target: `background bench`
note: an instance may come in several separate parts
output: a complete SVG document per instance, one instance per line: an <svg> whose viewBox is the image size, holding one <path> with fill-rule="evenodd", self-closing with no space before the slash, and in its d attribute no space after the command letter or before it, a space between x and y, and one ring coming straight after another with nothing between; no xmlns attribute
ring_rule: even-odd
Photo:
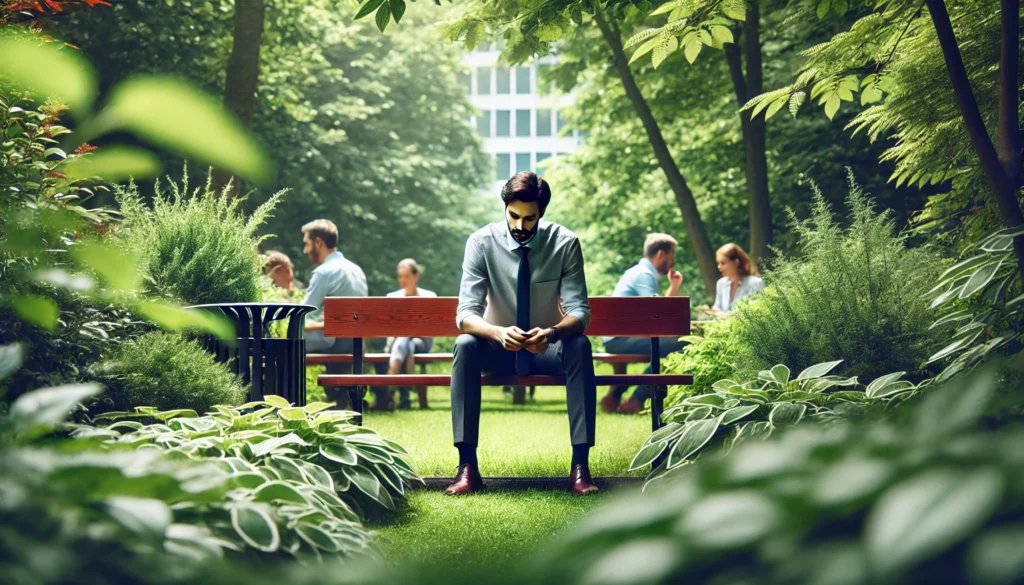
<svg viewBox="0 0 1024 585"><path fill-rule="evenodd" d="M624 354L594 353L593 357L596 362L607 363L611 364L614 374L625 374L629 363L645 363L649 361L649 356L642 354ZM321 365L332 363L352 363L353 354L328 354L316 353L306 355L306 366ZM448 353L424 353L414 355L414 363L419 366L419 374L426 375L426 365L430 363L451 363L454 354ZM364 357L364 363L388 363L390 355L386 353L366 353ZM525 386L515 386L513 392L513 404L525 404ZM428 408L427 393L427 386L416 386L420 408ZM530 393L532 397L534 387L530 387Z"/></svg>
<svg viewBox="0 0 1024 585"><path fill-rule="evenodd" d="M362 365L366 359L363 350L363 339L377 337L454 337L460 334L455 321L458 299L454 297L419 298L415 297L328 297L324 303L324 336L353 339L353 374L325 374L318 377L319 385L326 387L348 386L353 410L362 414L362 386L450 386L451 375L362 375ZM692 376L684 374L660 374L659 336L682 336L690 333L690 309L688 297L591 297L589 301L592 317L586 334L593 336L618 336L647 337L651 339L651 374L617 374L597 376L597 385L604 386L649 384L654 387L652 399L652 431L661 426L660 417L667 385L692 385ZM481 384L496 386L561 386L565 384L564 376L503 376L483 375Z"/></svg>

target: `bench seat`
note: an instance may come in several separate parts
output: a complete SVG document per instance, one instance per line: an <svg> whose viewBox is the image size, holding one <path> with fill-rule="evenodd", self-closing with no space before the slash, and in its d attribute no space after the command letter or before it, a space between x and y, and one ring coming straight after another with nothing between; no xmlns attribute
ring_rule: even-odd
<svg viewBox="0 0 1024 585"><path fill-rule="evenodd" d="M593 357L595 361L612 364L646 363L650 359L648 355L642 354L621 354L595 353ZM306 366L332 363L353 363L353 354L324 354L316 353L306 355ZM425 363L442 363L451 362L453 357L451 353L423 353L414 355L414 362L418 364ZM386 353L369 353L363 355L363 361L369 363L388 363L390 355Z"/></svg>
<svg viewBox="0 0 1024 585"><path fill-rule="evenodd" d="M318 379L322 386L414 386L421 385L432 386L451 386L451 375L333 375L323 374ZM670 374L660 375L650 374L596 375L597 386L652 384L650 385L692 385L692 375ZM485 374L480 378L484 386L510 386L514 385L531 386L560 386L565 384L564 376L531 375L527 376L494 376Z"/></svg>

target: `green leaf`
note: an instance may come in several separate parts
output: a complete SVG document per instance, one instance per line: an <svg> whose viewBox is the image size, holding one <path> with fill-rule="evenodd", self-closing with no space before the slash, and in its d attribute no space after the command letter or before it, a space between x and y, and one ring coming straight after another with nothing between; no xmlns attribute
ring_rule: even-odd
<svg viewBox="0 0 1024 585"><path fill-rule="evenodd" d="M138 535L150 539L162 540L167 529L170 525L172 520L172 513L167 504L160 500L122 496L112 496L105 500L106 513L124 527Z"/></svg>
<svg viewBox="0 0 1024 585"><path fill-rule="evenodd" d="M655 47L652 56L652 64L655 69L673 52L678 48L678 42L674 35L669 34Z"/></svg>
<svg viewBox="0 0 1024 585"><path fill-rule="evenodd" d="M273 451L279 448L291 445L307 446L310 445L295 433L290 433L284 436L277 437L264 441L252 446L253 455L258 458L268 455Z"/></svg>
<svg viewBox="0 0 1024 585"><path fill-rule="evenodd" d="M356 465L357 461L357 455L355 451L343 443L337 442L330 442L319 446L319 453L326 458L346 466Z"/></svg>
<svg viewBox="0 0 1024 585"><path fill-rule="evenodd" d="M975 538L967 554L968 564L973 583L993 584L1019 582L1024 575L1024 547L1019 546L1024 540L1024 526L1018 523L1012 525L994 528Z"/></svg>
<svg viewBox="0 0 1024 585"><path fill-rule="evenodd" d="M111 182L118 182L130 179L144 179L157 176L161 170L160 160L156 155L149 151L138 148L112 145L104 147L98 151L77 157L69 161L61 167L65 175L71 180L99 177Z"/></svg>
<svg viewBox="0 0 1024 585"><path fill-rule="evenodd" d="M796 380L804 380L810 378L817 378L827 374L844 360L837 360L830 362L825 362L810 366L804 370L797 376Z"/></svg>
<svg viewBox="0 0 1024 585"><path fill-rule="evenodd" d="M795 118L800 107L806 98L806 92L800 91L795 93L790 97L789 104L789 109L791 116Z"/></svg>
<svg viewBox="0 0 1024 585"><path fill-rule="evenodd" d="M353 20L358 20L368 15L376 10L385 0L369 0L362 5Z"/></svg>
<svg viewBox="0 0 1024 585"><path fill-rule="evenodd" d="M291 407L291 403L283 397L276 395L263 395L263 401L270 405L274 407L283 409Z"/></svg>
<svg viewBox="0 0 1024 585"><path fill-rule="evenodd" d="M744 0L726 0L722 5L722 10L725 15L734 20L740 21L744 21L746 17L746 8Z"/></svg>
<svg viewBox="0 0 1024 585"><path fill-rule="evenodd" d="M295 530L301 538L314 547L318 549L330 552L338 552L343 549L340 544L332 538L330 534L318 527L307 523L300 523L295 526Z"/></svg>
<svg viewBox="0 0 1024 585"><path fill-rule="evenodd" d="M747 416L757 410L758 406L753 405L743 406L730 409L722 413L722 425L729 425Z"/></svg>
<svg viewBox="0 0 1024 585"><path fill-rule="evenodd" d="M112 288L122 291L131 292L138 290L141 285L141 278L135 266L135 262L111 244L101 243L91 243L82 245L72 246L70 250L72 256L79 262L87 266Z"/></svg>
<svg viewBox="0 0 1024 585"><path fill-rule="evenodd" d="M671 469L683 464L706 444L708 443L717 430L721 422L721 416L716 418L687 423L684 430L679 439L673 447L668 456L667 467Z"/></svg>
<svg viewBox="0 0 1024 585"><path fill-rule="evenodd" d="M941 553L975 532L996 510L1003 495L1004 479L999 470L990 467L967 472L961 469L934 469L917 475L889 489L874 506L867 519L864 538L869 560L880 573L892 575L916 565L922 560Z"/></svg>
<svg viewBox="0 0 1024 585"><path fill-rule="evenodd" d="M278 410L277 413L279 417L285 420L298 421L306 420L306 412L300 407L292 407L288 408L283 408Z"/></svg>
<svg viewBox="0 0 1024 585"><path fill-rule="evenodd" d="M876 87L872 86L862 90L860 102L863 105L880 102L883 97L883 92Z"/></svg>
<svg viewBox="0 0 1024 585"><path fill-rule="evenodd" d="M82 132L84 139L118 130L129 131L142 138L185 157L193 157L217 168L221 168L258 183L268 183L272 175L272 164L253 137L225 107L220 101L176 79L158 76L139 76L121 83L114 88L107 107Z"/></svg>
<svg viewBox="0 0 1024 585"><path fill-rule="evenodd" d="M703 45L694 35L689 42L687 42L684 48L684 55L688 62L692 64L699 54Z"/></svg>
<svg viewBox="0 0 1024 585"><path fill-rule="evenodd" d="M831 5L831 0L820 0L816 11L818 19L820 20L824 19L828 12Z"/></svg>
<svg viewBox="0 0 1024 585"><path fill-rule="evenodd" d="M231 520L233 528L246 544L258 550L265 552L274 552L280 547L280 534L265 505L259 505L239 504L231 508Z"/></svg>
<svg viewBox="0 0 1024 585"><path fill-rule="evenodd" d="M197 412L191 409L174 409L176 410L162 411L153 416L159 421L167 421L176 418L198 418L199 416Z"/></svg>
<svg viewBox="0 0 1024 585"><path fill-rule="evenodd" d="M17 315L25 321L44 328L50 331L54 331L58 324L59 309L55 301L48 297L29 294L21 294L12 299L11 304Z"/></svg>
<svg viewBox="0 0 1024 585"><path fill-rule="evenodd" d="M211 333L222 339L229 340L235 339L236 332L234 324L225 316L205 311L184 309L156 301L141 301L132 308L138 313L163 329L176 330L195 327Z"/></svg>
<svg viewBox="0 0 1024 585"><path fill-rule="evenodd" d="M280 501L291 502L299 504L308 504L305 498L295 487L283 481L272 481L262 485L255 491L254 496L255 501L268 503L276 501Z"/></svg>
<svg viewBox="0 0 1024 585"><path fill-rule="evenodd" d="M23 355L24 351L21 344L16 343L12 344L0 346L0 380L4 380L16 372L20 367L23 361Z"/></svg>
<svg viewBox="0 0 1024 585"><path fill-rule="evenodd" d="M791 372L789 368L782 364L777 364L769 370L760 372L758 378L766 381L773 382L783 388L789 383Z"/></svg>
<svg viewBox="0 0 1024 585"><path fill-rule="evenodd" d="M776 403L769 415L769 421L773 427L777 427L796 424L802 419L807 409L806 404L794 403Z"/></svg>
<svg viewBox="0 0 1024 585"><path fill-rule="evenodd" d="M765 116L765 120L769 119L783 107L787 104L788 100L788 96L783 96L780 98L775 100L767 109Z"/></svg>
<svg viewBox="0 0 1024 585"><path fill-rule="evenodd" d="M731 30L727 27L723 26L713 26L711 29L711 33L714 39L723 44L728 43L734 43L734 37Z"/></svg>
<svg viewBox="0 0 1024 585"><path fill-rule="evenodd" d="M702 395L690 397L684 400L682 404L691 405L708 405L717 407L721 407L725 399L717 394L706 394Z"/></svg>
<svg viewBox="0 0 1024 585"><path fill-rule="evenodd" d="M718 550L739 548L750 544L768 534L779 522L782 516L776 504L763 494L752 490L744 490L718 494L700 499L688 510L679 523L679 530L686 535L690 541L701 548Z"/></svg>
<svg viewBox="0 0 1024 585"><path fill-rule="evenodd" d="M342 469L344 474L357 489L377 501L381 503L380 488L380 484L378 479L372 473L362 466L347 466Z"/></svg>
<svg viewBox="0 0 1024 585"><path fill-rule="evenodd" d="M16 428L23 429L41 426L53 426L65 421L76 405L89 397L99 395L102 391L102 386L95 384L76 384L33 390L18 397L10 406L9 416Z"/></svg>
<svg viewBox="0 0 1024 585"><path fill-rule="evenodd" d="M659 441L645 446L637 453L630 465L629 471L637 470L652 463L657 457L661 455L668 446L666 442Z"/></svg>
<svg viewBox="0 0 1024 585"><path fill-rule="evenodd" d="M877 393L891 383L896 381L906 373L905 371L901 371L884 375L877 378L870 383L865 390L865 394L869 397L875 397Z"/></svg>
<svg viewBox="0 0 1024 585"><path fill-rule="evenodd" d="M389 3L385 2L377 11L375 17L375 23L379 30L383 33L389 24L391 17L391 13Z"/></svg>
<svg viewBox="0 0 1024 585"><path fill-rule="evenodd" d="M25 38L15 38L13 34L0 41L0 52L4 57L0 61L0 75L15 87L37 93L36 101L42 103L51 97L56 101L66 103L78 115L87 114L96 93L95 75L83 53L59 43L42 42L29 35L18 35Z"/></svg>
<svg viewBox="0 0 1024 585"><path fill-rule="evenodd" d="M672 422L653 432L647 440L647 444L665 441L669 439L674 435L682 432L683 424Z"/></svg>
<svg viewBox="0 0 1024 585"><path fill-rule="evenodd" d="M818 475L811 491L811 498L820 505L832 507L847 504L872 495L886 483L892 474L892 470L883 462L858 456L854 456L828 467Z"/></svg>
<svg viewBox="0 0 1024 585"><path fill-rule="evenodd" d="M396 24L399 23L406 10L406 5L405 0L389 0L391 12Z"/></svg>
<svg viewBox="0 0 1024 585"><path fill-rule="evenodd" d="M658 45L660 39L654 38L656 39L651 39L636 49L633 54L630 60L630 64L649 52L654 49L654 47Z"/></svg>
<svg viewBox="0 0 1024 585"><path fill-rule="evenodd" d="M839 109L841 103L841 99L837 93L833 93L827 100L825 104L825 112L828 118L831 120Z"/></svg>
<svg viewBox="0 0 1024 585"><path fill-rule="evenodd" d="M985 287L993 278L1002 265L1002 261L998 261L980 267L973 273L959 294L959 299L964 299L968 298Z"/></svg>

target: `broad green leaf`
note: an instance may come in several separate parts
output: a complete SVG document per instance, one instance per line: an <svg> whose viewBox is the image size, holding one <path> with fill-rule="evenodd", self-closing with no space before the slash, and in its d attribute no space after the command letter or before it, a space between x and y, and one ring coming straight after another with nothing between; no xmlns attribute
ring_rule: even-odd
<svg viewBox="0 0 1024 585"><path fill-rule="evenodd" d="M345 466L343 470L344 475L349 478L353 485L362 492L378 502L381 502L379 479L365 468L361 466Z"/></svg>
<svg viewBox="0 0 1024 585"><path fill-rule="evenodd" d="M771 411L769 415L769 421L774 427L778 427L786 425L792 425L798 423L804 415L807 409L806 405L798 403L776 403Z"/></svg>
<svg viewBox="0 0 1024 585"><path fill-rule="evenodd" d="M629 471L637 470L652 463L656 458L662 454L667 447L667 442L659 441L645 446L637 453L630 465Z"/></svg>
<svg viewBox="0 0 1024 585"><path fill-rule="evenodd" d="M258 458L268 455L275 450L290 445L308 446L310 444L294 433L290 433L284 436L277 437L267 440L252 446L253 455Z"/></svg>
<svg viewBox="0 0 1024 585"><path fill-rule="evenodd" d="M232 476L231 481L237 486L249 489L255 489L264 484L269 480L263 475L258 473L239 473Z"/></svg>
<svg viewBox="0 0 1024 585"><path fill-rule="evenodd" d="M872 103L876 103L881 101L883 97L883 92L877 88L872 86L873 87L868 87L862 90L860 101L861 105L867 105Z"/></svg>
<svg viewBox="0 0 1024 585"><path fill-rule="evenodd" d="M330 552L337 552L343 549L340 544L325 531L317 526L311 524L300 522L295 526L295 530L301 538L314 547L318 549Z"/></svg>
<svg viewBox="0 0 1024 585"><path fill-rule="evenodd" d="M298 465L301 460L288 457L278 456L271 456L266 461L266 465L272 467L281 475L282 479L302 483L310 483L304 472L303 468Z"/></svg>
<svg viewBox="0 0 1024 585"><path fill-rule="evenodd" d="M656 45L660 42L658 38L654 38L649 40L639 47L634 52L629 62L631 64L638 59L653 50Z"/></svg>
<svg viewBox="0 0 1024 585"><path fill-rule="evenodd" d="M841 99L837 93L833 93L827 100L825 104L825 112L827 116L830 120L833 119L841 104Z"/></svg>
<svg viewBox="0 0 1024 585"><path fill-rule="evenodd" d="M312 402L314 403L309 403L305 406L301 408L308 414L314 414L332 408L334 405L334 403L322 402Z"/></svg>
<svg viewBox="0 0 1024 585"><path fill-rule="evenodd" d="M769 370L762 372L758 375L758 378L767 381L773 382L784 388L789 382L791 373L789 368L781 363L773 367Z"/></svg>
<svg viewBox="0 0 1024 585"><path fill-rule="evenodd" d="M712 407L704 405L706 406L699 406L687 412L685 412L686 416L681 422L686 422L694 420L700 420L709 417L712 413Z"/></svg>
<svg viewBox="0 0 1024 585"><path fill-rule="evenodd" d="M11 304L18 316L25 321L44 328L50 331L54 331L58 324L59 310L55 301L48 297L30 294L21 294L12 299Z"/></svg>
<svg viewBox="0 0 1024 585"><path fill-rule="evenodd" d="M782 516L777 505L762 493L752 490L745 490L717 494L701 499L688 510L679 523L678 530L687 536L689 540L701 548L721 550L726 549L734 549L748 545L768 534L779 522Z"/></svg>
<svg viewBox="0 0 1024 585"><path fill-rule="evenodd" d="M685 3L678 0L668 2L663 4L654 10L649 13L649 16L654 16L669 13L683 5Z"/></svg>
<svg viewBox="0 0 1024 585"><path fill-rule="evenodd" d="M354 20L358 20L374 12L385 0L369 0L362 5L357 13L354 18Z"/></svg>
<svg viewBox="0 0 1024 585"><path fill-rule="evenodd" d="M781 98L775 100L771 104L767 109L765 116L765 120L769 119L783 107L787 104L788 100L788 96L782 96Z"/></svg>
<svg viewBox="0 0 1024 585"><path fill-rule="evenodd" d="M684 430L668 455L667 467L671 469L683 464L700 450L706 444L710 441L720 425L721 417L687 423Z"/></svg>
<svg viewBox="0 0 1024 585"><path fill-rule="evenodd" d="M831 5L832 0L819 0L816 11L817 16L819 20L824 19L828 12Z"/></svg>
<svg viewBox="0 0 1024 585"><path fill-rule="evenodd" d="M400 21L406 10L406 5L405 0L389 0L390 7L392 15L396 23L400 23Z"/></svg>
<svg viewBox="0 0 1024 585"><path fill-rule="evenodd" d="M265 402L271 406L278 408L285 409L291 407L291 403L282 397L277 395L264 395L263 400Z"/></svg>
<svg viewBox="0 0 1024 585"><path fill-rule="evenodd" d="M692 397L690 397L684 400L682 404L693 405L706 405L720 407L724 402L724 398L716 394L706 394Z"/></svg>
<svg viewBox="0 0 1024 585"><path fill-rule="evenodd" d="M375 17L375 24L382 33L386 30L391 18L391 12L389 4L386 0L377 11Z"/></svg>
<svg viewBox="0 0 1024 585"><path fill-rule="evenodd" d="M385 439L385 444L393 450L398 453L403 454L408 454L409 452L400 444L394 441Z"/></svg>
<svg viewBox="0 0 1024 585"><path fill-rule="evenodd" d="M129 131L148 141L187 157L193 157L217 168L222 168L257 183L267 183L272 175L272 164L251 135L223 105L220 101L177 79L159 76L139 76L123 82L114 88L107 106L87 129L83 129L84 139L118 130Z"/></svg>
<svg viewBox="0 0 1024 585"><path fill-rule="evenodd" d="M856 456L836 463L818 474L811 495L812 499L821 505L832 507L846 504L869 496L882 487L892 474L892 469L885 462Z"/></svg>
<svg viewBox="0 0 1024 585"><path fill-rule="evenodd" d="M383 479L382 483L388 485L398 493L404 495L405 489L401 476L390 464L384 463L378 463L373 466L379 473L379 477Z"/></svg>
<svg viewBox="0 0 1024 585"><path fill-rule="evenodd" d="M175 409L177 410L162 411L153 416L158 420L167 422L166 421L176 418L198 418L199 416L197 412L191 409Z"/></svg>
<svg viewBox="0 0 1024 585"><path fill-rule="evenodd" d="M317 484L331 491L334 491L334 483L330 474L322 467L313 463L301 460L293 461L300 467L307 477Z"/></svg>
<svg viewBox="0 0 1024 585"><path fill-rule="evenodd" d="M609 543L608 550L588 566L578 582L594 585L619 585L668 582L673 570L681 564L680 545L669 538L645 536L622 542Z"/></svg>
<svg viewBox="0 0 1024 585"><path fill-rule="evenodd" d="M827 374L844 360L835 360L837 361L825 362L810 366L804 370L797 376L796 380L804 380L810 378L817 378Z"/></svg>
<svg viewBox="0 0 1024 585"><path fill-rule="evenodd" d="M23 348L21 344L15 343L12 344L0 346L0 380L3 380L12 375L20 368L23 360Z"/></svg>
<svg viewBox="0 0 1024 585"><path fill-rule="evenodd" d="M111 244L91 244L72 246L70 252L77 261L87 266L101 277L107 284L118 290L129 292L138 290L141 284L141 278L135 266L135 262Z"/></svg>
<svg viewBox="0 0 1024 585"><path fill-rule="evenodd" d="M307 504L306 500L300 492L293 486L283 481L272 481L262 485L255 491L254 496L255 501L267 503L277 501L285 501L300 504Z"/></svg>
<svg viewBox="0 0 1024 585"><path fill-rule="evenodd" d="M688 62L692 64L700 53L703 46L697 37L693 36L690 41L687 42L684 47L684 55Z"/></svg>
<svg viewBox="0 0 1024 585"><path fill-rule="evenodd" d="M34 92L37 103L45 102L52 97L55 101L66 103L76 115L87 114L96 93L95 75L83 53L59 43L43 42L27 35L10 35L0 41L0 52L4 57L0 61L0 75L16 88Z"/></svg>
<svg viewBox="0 0 1024 585"><path fill-rule="evenodd" d="M771 423L764 421L750 422L743 425L737 433L735 440L746 439L760 439L768 437L771 433L772 429Z"/></svg>
<svg viewBox="0 0 1024 585"><path fill-rule="evenodd" d="M100 394L103 387L97 384L75 384L69 385L33 390L18 397L10 406L9 415L10 419L18 429L24 429L41 426L53 426L63 422L77 405L87 398Z"/></svg>
<svg viewBox="0 0 1024 585"><path fill-rule="evenodd" d="M346 466L351 466L357 464L357 454L353 449L342 443L338 442L330 442L324 444L319 447L319 453L326 458Z"/></svg>
<svg viewBox="0 0 1024 585"><path fill-rule="evenodd" d="M277 411L278 416L285 420L296 421L306 420L306 412L301 407L291 407L289 408L282 408Z"/></svg>
<svg viewBox="0 0 1024 585"><path fill-rule="evenodd" d="M1002 265L1002 262L995 262L979 267L971 276L959 294L959 299L964 299L968 298L985 287L992 279Z"/></svg>
<svg viewBox="0 0 1024 585"><path fill-rule="evenodd" d="M236 332L234 324L225 316L199 310L188 310L157 301L141 301L132 307L135 311L163 329L172 330L178 330L193 327L209 332L224 340L231 340L235 339Z"/></svg>
<svg viewBox="0 0 1024 585"><path fill-rule="evenodd" d="M748 406L742 406L730 409L722 413L722 425L729 425L747 416L757 410L757 406L752 405Z"/></svg>
<svg viewBox="0 0 1024 585"><path fill-rule="evenodd" d="M907 373L904 371L897 372L888 374L879 377L872 381L867 387L865 391L866 395L873 398L877 392L889 384L896 381Z"/></svg>
<svg viewBox="0 0 1024 585"><path fill-rule="evenodd" d="M744 0L727 0L722 3L722 10L725 15L732 19L740 21L744 21L746 17L746 8Z"/></svg>
<svg viewBox="0 0 1024 585"><path fill-rule="evenodd" d="M671 422L651 434L647 440L647 444L651 444L664 441L670 438L677 433L682 431L683 424Z"/></svg>
<svg viewBox="0 0 1024 585"><path fill-rule="evenodd" d="M84 179L94 177L100 177L111 182L117 182L133 179L144 179L156 176L160 173L161 166L159 158L151 152L144 149L113 145L104 147L98 151L74 158L61 167L69 179Z"/></svg>
<svg viewBox="0 0 1024 585"><path fill-rule="evenodd" d="M105 500L106 513L123 526L134 533L147 539L151 538L161 540L172 521L172 513L167 504L160 500L122 496L112 496Z"/></svg>
<svg viewBox="0 0 1024 585"><path fill-rule="evenodd" d="M728 27L722 26L713 26L711 29L712 36L719 42L723 44L728 43L734 43L734 38L732 32Z"/></svg>
<svg viewBox="0 0 1024 585"><path fill-rule="evenodd" d="M265 505L239 504L231 508L231 519L233 528L246 544L258 550L265 552L274 552L280 547L280 534Z"/></svg>
<svg viewBox="0 0 1024 585"><path fill-rule="evenodd" d="M868 516L864 536L869 560L879 573L892 575L916 565L922 560L941 553L975 532L997 508L1003 495L1004 479L1000 471L993 468L981 468L970 472L960 469L933 469L917 475L889 489L875 504Z"/></svg>
<svg viewBox="0 0 1024 585"><path fill-rule="evenodd" d="M678 41L674 35L669 34L655 47L652 56L652 64L655 69L673 52L678 48Z"/></svg>

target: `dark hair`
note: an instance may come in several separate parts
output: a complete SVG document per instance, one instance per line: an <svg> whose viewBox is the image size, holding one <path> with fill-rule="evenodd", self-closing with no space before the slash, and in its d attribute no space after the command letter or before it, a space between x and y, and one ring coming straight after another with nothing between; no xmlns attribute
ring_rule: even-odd
<svg viewBox="0 0 1024 585"><path fill-rule="evenodd" d="M746 276L750 275L759 276L759 272L748 256L741 247L733 243L729 243L718 249L716 253L716 257L723 257L732 261L739 261L738 266L741 276Z"/></svg>
<svg viewBox="0 0 1024 585"><path fill-rule="evenodd" d="M263 268L263 274L269 274L278 268L286 265L292 268L292 263L288 257L280 251L274 250L268 250L265 254L267 258Z"/></svg>
<svg viewBox="0 0 1024 585"><path fill-rule="evenodd" d="M336 248L339 240L339 233L334 223L325 219L317 219L306 224L302 227L302 231L309 236L311 242L318 237L322 239L326 248L331 249Z"/></svg>
<svg viewBox="0 0 1024 585"><path fill-rule="evenodd" d="M543 215L551 199L551 193L548 183L531 171L524 171L515 175L507 181L502 190L501 195L502 200L506 207L514 200L525 202L537 202L541 216Z"/></svg>

